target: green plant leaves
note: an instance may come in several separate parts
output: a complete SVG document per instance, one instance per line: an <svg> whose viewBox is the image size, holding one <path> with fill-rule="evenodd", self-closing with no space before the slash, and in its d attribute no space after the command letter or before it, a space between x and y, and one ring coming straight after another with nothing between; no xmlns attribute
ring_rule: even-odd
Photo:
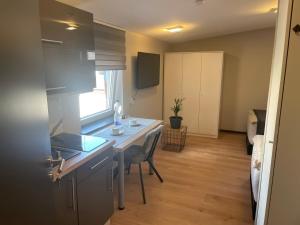
<svg viewBox="0 0 300 225"><path fill-rule="evenodd" d="M177 117L179 112L182 110L183 102L184 98L175 98L174 100L174 104L172 108L171 106L171 110L175 113L173 114Z"/></svg>

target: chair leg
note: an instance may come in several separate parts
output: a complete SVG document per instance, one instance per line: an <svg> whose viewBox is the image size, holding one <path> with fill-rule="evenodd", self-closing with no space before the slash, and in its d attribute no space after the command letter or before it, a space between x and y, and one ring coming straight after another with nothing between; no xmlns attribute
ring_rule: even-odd
<svg viewBox="0 0 300 225"><path fill-rule="evenodd" d="M148 162L150 166L153 170L159 179L162 184L164 182L162 178L156 169L154 165L150 159Z"/></svg>
<svg viewBox="0 0 300 225"><path fill-rule="evenodd" d="M149 175L153 175L153 173L154 175L153 170L150 164L149 165ZM152 163L153 165L153 159L151 159L153 158L149 159Z"/></svg>
<svg viewBox="0 0 300 225"><path fill-rule="evenodd" d="M143 178L142 171L142 167L140 162L139 165L139 172L141 185L142 191L143 201L145 205L146 203L145 193L144 186Z"/></svg>

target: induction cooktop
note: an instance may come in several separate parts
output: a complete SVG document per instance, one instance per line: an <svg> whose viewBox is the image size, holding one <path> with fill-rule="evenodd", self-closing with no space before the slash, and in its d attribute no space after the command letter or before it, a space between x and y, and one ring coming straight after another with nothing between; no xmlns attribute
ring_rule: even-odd
<svg viewBox="0 0 300 225"><path fill-rule="evenodd" d="M107 142L107 140L103 138L99 137L92 136L86 135L79 135L67 133L62 133L55 136L51 137L51 143L52 147L56 147L70 149L79 151L88 152L98 149L99 147Z"/></svg>

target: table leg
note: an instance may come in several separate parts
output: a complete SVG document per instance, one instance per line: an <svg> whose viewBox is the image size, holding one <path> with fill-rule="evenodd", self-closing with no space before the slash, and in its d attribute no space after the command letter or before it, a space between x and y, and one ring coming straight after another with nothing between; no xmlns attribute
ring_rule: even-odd
<svg viewBox="0 0 300 225"><path fill-rule="evenodd" d="M124 153L123 151L118 153L118 206L120 210L123 210L125 207L125 203L124 188L124 175L125 171L124 162Z"/></svg>

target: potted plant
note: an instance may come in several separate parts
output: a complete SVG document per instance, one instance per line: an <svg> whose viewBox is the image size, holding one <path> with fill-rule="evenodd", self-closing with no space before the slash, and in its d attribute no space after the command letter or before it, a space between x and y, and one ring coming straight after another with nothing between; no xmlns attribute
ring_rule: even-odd
<svg viewBox="0 0 300 225"><path fill-rule="evenodd" d="M171 128L175 129L179 129L181 126L181 122L183 118L179 116L178 117L178 113L182 110L182 107L183 103L182 103L184 99L182 98L175 98L174 101L174 106L170 109L174 112L174 116L169 117L170 121Z"/></svg>

